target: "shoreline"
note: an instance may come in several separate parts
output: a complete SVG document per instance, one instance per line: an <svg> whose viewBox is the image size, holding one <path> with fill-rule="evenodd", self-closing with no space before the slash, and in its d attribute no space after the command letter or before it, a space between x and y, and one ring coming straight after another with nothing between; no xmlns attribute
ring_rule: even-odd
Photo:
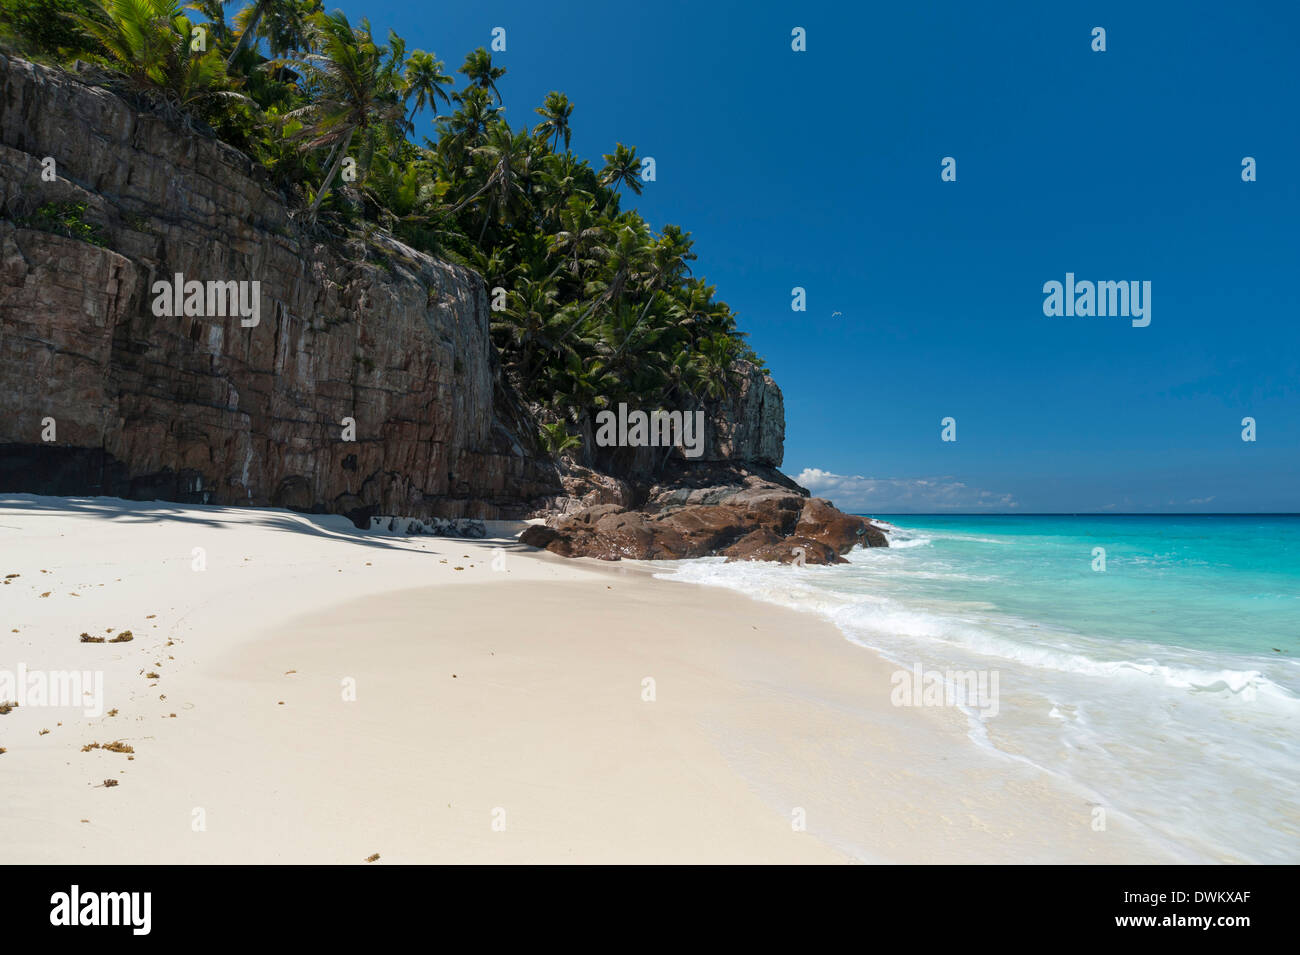
<svg viewBox="0 0 1300 955"><path fill-rule="evenodd" d="M0 498L0 533L11 539L0 574L20 573L1 591L6 666L103 668L111 717L24 706L0 717L0 774L13 792L0 831L10 862L361 862L375 852L388 862L1176 862L1123 819L1093 833L1086 801L1043 774L984 753L967 738L964 716L947 708L892 708L885 693L892 664L847 640L831 622L716 588L654 579L654 565L567 560L511 543L356 532L346 520L279 511L9 495ZM78 643L78 632L133 629L136 640L116 646ZM131 756L82 746L119 740L134 747ZM193 547L205 547L206 571L192 571ZM643 701L647 676L654 680L654 702Z"/></svg>

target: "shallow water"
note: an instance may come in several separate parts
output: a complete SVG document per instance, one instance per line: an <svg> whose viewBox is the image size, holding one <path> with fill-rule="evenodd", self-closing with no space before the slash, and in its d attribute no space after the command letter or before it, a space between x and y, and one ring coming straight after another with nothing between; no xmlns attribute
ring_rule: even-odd
<svg viewBox="0 0 1300 955"><path fill-rule="evenodd" d="M854 550L847 565L803 568L707 559L677 562L664 577L732 588L758 598L824 615L854 642L876 650L908 670L997 673L997 700L965 701L972 742L1055 773L1108 813L1123 813L1187 861L1300 862L1300 516L1266 516L877 516L894 524L890 549Z"/></svg>

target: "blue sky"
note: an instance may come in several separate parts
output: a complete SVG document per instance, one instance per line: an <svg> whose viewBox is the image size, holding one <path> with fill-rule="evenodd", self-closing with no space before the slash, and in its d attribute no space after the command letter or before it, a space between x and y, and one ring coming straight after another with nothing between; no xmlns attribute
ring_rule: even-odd
<svg viewBox="0 0 1300 955"><path fill-rule="evenodd" d="M392 26L415 48L433 50L452 68L504 26L508 49L493 60L510 71L500 84L512 125L533 124L546 91L560 89L575 103L573 149L596 164L619 140L656 159L657 177L636 205L655 227L675 222L694 233L698 273L717 286L784 391L787 419L785 470L845 508L880 513L947 511L1300 511L1300 290L1300 143L1295 45L1300 16L1295 3L817 3L605 2L433 4L395 1L341 4L353 20L367 15L380 36ZM1082 279L1151 281L1151 324L1137 329L1125 318L1046 317L1043 284L1069 272ZM794 286L807 289L808 311L791 312ZM807 52L791 51L791 29L807 29ZM957 159L957 182L939 178L944 156ZM957 419L957 441L939 440L944 417ZM1257 159L1258 181L1240 179L1245 155ZM1257 421L1257 441L1240 440L1245 416ZM1106 52L1090 49L1096 26L1106 28Z"/></svg>

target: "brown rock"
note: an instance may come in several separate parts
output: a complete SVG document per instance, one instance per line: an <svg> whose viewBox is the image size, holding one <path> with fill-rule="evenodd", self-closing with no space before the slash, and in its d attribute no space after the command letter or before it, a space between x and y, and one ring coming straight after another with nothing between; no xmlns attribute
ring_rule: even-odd
<svg viewBox="0 0 1300 955"><path fill-rule="evenodd" d="M771 484L710 487L709 497L726 503L674 505L671 489L661 487L647 510L629 510L608 503L553 518L546 531L531 526L520 540L568 556L588 556L600 559L675 559L722 555L734 560L770 560L784 563L829 564L846 562L841 557L855 546L887 546L887 539L865 519L844 514L822 499L808 499L784 487ZM689 498L698 489L687 489Z"/></svg>
<svg viewBox="0 0 1300 955"><path fill-rule="evenodd" d="M521 533L518 539L523 544L541 549L547 549L550 545L561 537L560 533L553 528L543 524L531 524Z"/></svg>
<svg viewBox="0 0 1300 955"><path fill-rule="evenodd" d="M627 510L624 506L617 504L601 504L586 508L572 515L572 520L591 525L597 524L604 516L622 513Z"/></svg>
<svg viewBox="0 0 1300 955"><path fill-rule="evenodd" d="M632 559L651 559L656 556L655 535L645 514L638 512L606 513L594 522L590 536L593 550L590 555L606 560L616 560L624 557Z"/></svg>
<svg viewBox="0 0 1300 955"><path fill-rule="evenodd" d="M827 500L820 498L811 498L805 503L793 533L830 545L840 555L846 554L856 546L873 547L889 545L884 534L866 519L858 516L845 514L837 509Z"/></svg>
<svg viewBox="0 0 1300 955"><path fill-rule="evenodd" d="M656 515L653 525L658 534L676 534L684 543L683 557L698 557L715 553L740 539L754 527L755 522L748 520L743 509L733 507L700 505L685 507Z"/></svg>
<svg viewBox="0 0 1300 955"><path fill-rule="evenodd" d="M752 555L762 548L782 542L782 537L770 527L762 526L750 532L721 552L731 560L737 560L752 559Z"/></svg>
<svg viewBox="0 0 1300 955"><path fill-rule="evenodd" d="M826 543L809 538L796 535L779 541L766 544L750 549L746 552L728 553L728 560L773 561L785 564L820 565L849 563Z"/></svg>

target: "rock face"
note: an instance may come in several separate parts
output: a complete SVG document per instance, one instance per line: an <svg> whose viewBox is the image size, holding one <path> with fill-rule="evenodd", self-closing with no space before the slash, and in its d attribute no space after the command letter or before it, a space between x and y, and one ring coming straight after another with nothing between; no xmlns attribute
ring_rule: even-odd
<svg viewBox="0 0 1300 955"><path fill-rule="evenodd" d="M0 56L0 490L103 494L194 502L280 506L348 514L360 523L373 514L493 518L522 516L563 491L555 466L536 446L537 428L497 370L482 281L475 273L431 258L382 235L345 255L307 239L290 221L283 198L265 186L263 173L237 150L136 111L108 90L92 88L59 71ZM152 284L178 273L187 280L260 282L260 323L244 328L237 317L155 316ZM77 203L91 242L48 232L49 210L69 210ZM344 440L345 418L355 421L355 441Z"/></svg>
<svg viewBox="0 0 1300 955"><path fill-rule="evenodd" d="M678 559L721 555L733 560L758 560L808 564L841 563L853 547L889 546L885 534L867 519L842 513L822 498L808 498L802 488L785 486L757 474L731 474L738 484L709 484L699 487L662 487L653 489L646 504L635 510L618 503L602 503L552 518L546 525L533 525L520 536L521 542L567 557L587 556L605 560L632 559Z"/></svg>
<svg viewBox="0 0 1300 955"><path fill-rule="evenodd" d="M858 543L879 547L886 539L868 522L842 514L780 474L784 435L783 399L776 382L748 362L737 363L728 397L705 403L704 452L694 460L665 448L599 448L587 432L578 461L558 465L537 445L538 423L501 373L491 341L485 289L476 273L428 257L378 232L343 248L317 242L297 226L259 168L231 147L138 111L118 96L58 71L0 55L0 491L103 495L197 503L273 506L347 514L360 526L468 531L473 520L547 515L553 524L528 530L524 541L572 556L670 558L722 554L737 558L832 563ZM246 326L234 315L158 314L154 284L179 275L184 281L258 283L259 320Z"/></svg>
<svg viewBox="0 0 1300 955"><path fill-rule="evenodd" d="M770 375L762 372L749 361L739 361L732 365L740 385L724 398L706 405L705 450L700 460L706 463L737 461L776 468L783 463L785 418L782 392Z"/></svg>
<svg viewBox="0 0 1300 955"><path fill-rule="evenodd" d="M588 419L579 429L583 444L578 453L578 470L586 469L631 482L653 482L669 469L684 465L696 467L719 463L741 463L752 466L776 468L783 462L785 424L782 392L772 377L747 360L733 362L730 386L724 398L709 400L686 413L703 412L703 445L699 457L688 458L678 449L655 447L598 447L594 423ZM648 407L629 407L629 411L673 410ZM578 493L570 492L570 496L583 497L587 491L579 489Z"/></svg>

